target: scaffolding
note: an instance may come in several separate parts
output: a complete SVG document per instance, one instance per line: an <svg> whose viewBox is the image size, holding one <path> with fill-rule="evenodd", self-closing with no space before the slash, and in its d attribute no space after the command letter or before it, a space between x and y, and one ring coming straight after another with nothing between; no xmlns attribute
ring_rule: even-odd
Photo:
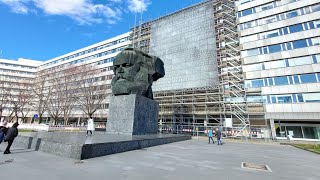
<svg viewBox="0 0 320 180"><path fill-rule="evenodd" d="M159 116L159 125L169 127L176 129L176 126L186 125L197 126L220 126L221 118L220 106L221 98L219 90L219 87L205 87L201 88L183 89L178 90L164 91L159 91L154 93L155 100L159 102L160 109Z"/></svg>
<svg viewBox="0 0 320 180"><path fill-rule="evenodd" d="M217 56L219 75L220 86L222 94L221 95L223 100L221 103L222 110L225 118L232 118L233 124L238 126L238 130L236 136L240 135L245 129L250 128L249 116L247 112L247 108L246 93L244 86L244 77L242 69L242 64L240 54L239 38L237 28L236 17L235 4L235 0L216 0L214 6L215 32L216 36Z"/></svg>

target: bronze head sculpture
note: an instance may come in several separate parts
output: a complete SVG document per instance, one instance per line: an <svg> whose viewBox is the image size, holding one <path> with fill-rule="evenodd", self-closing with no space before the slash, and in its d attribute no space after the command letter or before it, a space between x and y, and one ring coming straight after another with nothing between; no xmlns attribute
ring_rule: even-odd
<svg viewBox="0 0 320 180"><path fill-rule="evenodd" d="M112 87L112 94L117 95L138 94L148 98L153 99L153 95L151 86L153 82L158 80L160 78L164 77L165 74L164 65L161 59L155 56L149 55L141 51L131 48L126 48L116 56L113 65L113 71L115 75L113 78L111 83Z"/></svg>

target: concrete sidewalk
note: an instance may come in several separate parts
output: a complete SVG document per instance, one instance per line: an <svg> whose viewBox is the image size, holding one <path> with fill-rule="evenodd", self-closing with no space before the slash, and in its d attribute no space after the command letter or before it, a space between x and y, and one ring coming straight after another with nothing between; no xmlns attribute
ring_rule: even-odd
<svg viewBox="0 0 320 180"><path fill-rule="evenodd" d="M36 151L32 151L25 149L20 149L15 146L12 150L12 154L8 155L2 155L6 143L0 144L0 173L1 179L19 180L24 179L40 180L44 179L48 180L69 179L83 180L103 178L106 179L150 179L154 180L159 179L188 179L192 180L205 179L229 179L246 180L257 179L261 180L268 179L313 180L320 180L320 170L319 165L320 159L319 155L289 146L281 145L277 145L242 143L227 143L222 146L207 144L207 140L190 140L185 141L117 154L81 161L56 156ZM266 164L271 168L272 172L267 172L256 170L241 169L241 162L246 162L262 164ZM14 162L4 163L7 160Z"/></svg>

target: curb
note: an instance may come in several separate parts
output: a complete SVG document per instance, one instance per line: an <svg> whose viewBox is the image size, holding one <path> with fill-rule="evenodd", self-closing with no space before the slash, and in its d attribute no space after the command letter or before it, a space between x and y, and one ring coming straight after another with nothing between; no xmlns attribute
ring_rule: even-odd
<svg viewBox="0 0 320 180"><path fill-rule="evenodd" d="M297 145L289 144L285 144L288 145L289 145L293 147L301 149L307 151L320 155L320 152L315 151L305 148L301 147Z"/></svg>

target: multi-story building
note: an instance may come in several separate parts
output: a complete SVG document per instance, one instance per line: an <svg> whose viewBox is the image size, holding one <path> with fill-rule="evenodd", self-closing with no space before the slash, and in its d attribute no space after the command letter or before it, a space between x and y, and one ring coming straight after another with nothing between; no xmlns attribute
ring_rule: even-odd
<svg viewBox="0 0 320 180"><path fill-rule="evenodd" d="M245 86L248 92L255 92L255 95L247 96L247 101L265 102L265 118L270 124L274 136L281 137L292 135L296 138L303 138L320 139L320 111L319 107L320 97L320 23L320 2L317 0L243 0L237 2L237 19L240 36L241 55L245 80Z"/></svg>
<svg viewBox="0 0 320 180"><path fill-rule="evenodd" d="M31 60L20 58L16 61L0 59L0 116L1 120L10 120L9 117L14 117L16 112L20 117L22 116L26 118L30 117L29 114L31 115L31 109L28 109L28 105L27 102L21 102L25 99L30 97L23 97L24 95L29 93L25 92L31 87L37 71L37 67L43 62L39 61ZM21 114L20 110L26 108L27 114Z"/></svg>

